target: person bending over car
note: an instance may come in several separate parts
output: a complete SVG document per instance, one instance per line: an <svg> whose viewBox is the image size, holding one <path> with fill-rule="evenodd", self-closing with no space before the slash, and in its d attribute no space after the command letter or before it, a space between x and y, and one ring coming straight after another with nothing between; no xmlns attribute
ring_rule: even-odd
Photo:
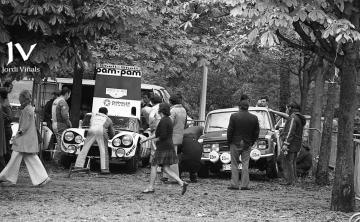
<svg viewBox="0 0 360 222"><path fill-rule="evenodd" d="M202 147L197 141L201 135L203 130L203 126L193 126L195 127L190 127L186 129L185 128L182 144L179 148L179 173L181 178L182 171L183 172L189 172L190 177L190 181L194 183L197 182L197 173L202 165L201 164Z"/></svg>
<svg viewBox="0 0 360 222"><path fill-rule="evenodd" d="M70 172L78 172L88 170L84 168L85 160L89 150L95 141L97 142L99 148L100 156L101 174L110 174L109 167L109 160L108 151L107 147L108 139L113 137L115 133L114 132L113 123L111 119L107 115L108 111L106 107L101 107L98 113L92 115L90 122L90 126L87 137L84 144L83 148L77 157L74 167L70 168Z"/></svg>

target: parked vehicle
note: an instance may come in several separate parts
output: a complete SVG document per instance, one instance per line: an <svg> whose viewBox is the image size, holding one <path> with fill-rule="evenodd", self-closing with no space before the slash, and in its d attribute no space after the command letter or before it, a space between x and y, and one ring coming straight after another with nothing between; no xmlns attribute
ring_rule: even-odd
<svg viewBox="0 0 360 222"><path fill-rule="evenodd" d="M116 135L113 139L108 141L108 147L110 162L113 163L125 164L130 172L135 172L138 167L138 161L143 160L143 165L148 161L149 155L145 156L139 154L150 153L145 151L150 147L150 142L139 145L140 139L148 136L149 134L146 130L141 128L140 119L133 117L126 117L111 115L109 112L109 116L112 120L116 131ZM61 162L64 167L69 167L75 160L77 155L83 147L87 132L87 128L89 128L91 113L90 113L93 102L93 98L95 86L95 80L83 79L82 89L83 93L82 104L89 109L84 116L84 118L80 121L79 128L72 128L65 130L62 136L61 147L63 154L61 158ZM169 102L170 96L166 89L160 86L149 84L141 84L141 95L153 93L159 95L164 102ZM43 144L48 152L55 152L53 147L49 141L52 135L52 131L43 123L42 131L44 139ZM58 78L55 80L49 80L46 84L51 85L56 84L56 88L60 89L64 86L72 88L72 78ZM95 142L88 155L94 157L100 156ZM51 91L45 94L51 94ZM141 156L145 157L142 159L139 157ZM52 92L55 89L51 88Z"/></svg>
<svg viewBox="0 0 360 222"><path fill-rule="evenodd" d="M131 172L136 172L142 149L146 149L150 147L150 142L144 143L141 146L139 142L147 137L139 133L140 125L139 120L135 118L113 116L109 116L113 122L116 135L108 141L109 162L112 164L125 164L128 171ZM70 164L72 160L74 160L76 155L81 151L90 125L90 121L92 113L88 113L84 118L82 125L78 128L71 128L64 131L62 138L61 149L66 155L61 158L67 159L62 163ZM90 149L88 156L96 157L100 155L96 143Z"/></svg>
<svg viewBox="0 0 360 222"><path fill-rule="evenodd" d="M201 161L203 165L199 172L199 176L205 177L209 175L209 170L214 173L227 171L231 171L231 163L230 148L227 139L227 128L231 114L238 112L238 108L230 108L226 109L220 109L209 112L205 121L205 126L203 134L198 141L202 144L203 150ZM276 112L264 107L249 107L249 112L257 116L259 121L260 129L259 138L251 148L249 168L256 168L262 171L266 170L267 177L274 178L278 176L279 169L278 164L278 159L280 152L280 135L279 128L275 125L280 125L284 122L278 112ZM242 170L242 164L240 163L238 167ZM281 113L285 116L287 114Z"/></svg>

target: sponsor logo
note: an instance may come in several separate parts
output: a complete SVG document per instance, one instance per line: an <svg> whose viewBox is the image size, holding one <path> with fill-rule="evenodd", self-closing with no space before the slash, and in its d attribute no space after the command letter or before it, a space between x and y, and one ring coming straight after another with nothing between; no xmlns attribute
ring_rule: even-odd
<svg viewBox="0 0 360 222"><path fill-rule="evenodd" d="M115 106L130 107L131 105L131 103L130 102L122 101L113 101L109 99L105 99L103 102L105 106Z"/></svg>
<svg viewBox="0 0 360 222"><path fill-rule="evenodd" d="M104 102L105 107L106 106L110 106L111 105L111 101L109 99L105 99Z"/></svg>
<svg viewBox="0 0 360 222"><path fill-rule="evenodd" d="M107 68L102 68L98 67L100 68L96 68L96 73L108 75L112 75L128 77L141 77L141 72L140 70L132 69L125 69Z"/></svg>
<svg viewBox="0 0 360 222"><path fill-rule="evenodd" d="M108 88L106 88L106 89L106 94L109 95L114 98L120 98L126 96L127 96L127 90L125 89Z"/></svg>

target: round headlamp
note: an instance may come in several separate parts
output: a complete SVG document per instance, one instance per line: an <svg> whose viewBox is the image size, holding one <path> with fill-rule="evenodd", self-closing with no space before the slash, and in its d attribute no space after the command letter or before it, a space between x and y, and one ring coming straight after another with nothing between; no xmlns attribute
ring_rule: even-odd
<svg viewBox="0 0 360 222"><path fill-rule="evenodd" d="M225 152L220 155L220 159L222 163L227 164L231 162L231 158L230 153L226 152Z"/></svg>
<svg viewBox="0 0 360 222"><path fill-rule="evenodd" d="M75 142L77 143L81 143L82 141L83 140L81 135L77 135L75 138Z"/></svg>
<svg viewBox="0 0 360 222"><path fill-rule="evenodd" d="M116 155L119 157L124 157L125 155L125 150L123 149L117 149L116 151Z"/></svg>
<svg viewBox="0 0 360 222"><path fill-rule="evenodd" d="M70 132L66 132L64 135L64 137L65 141L72 141L74 138L74 133L69 131Z"/></svg>
<svg viewBox="0 0 360 222"><path fill-rule="evenodd" d="M115 138L112 142L113 146L118 147L121 145L121 140L119 138Z"/></svg>
<svg viewBox="0 0 360 222"><path fill-rule="evenodd" d="M133 140L133 138L129 135L124 135L122 139L122 143L124 146L128 146L132 144Z"/></svg>
<svg viewBox="0 0 360 222"><path fill-rule="evenodd" d="M67 152L72 154L76 153L76 151L77 149L75 145L69 145L67 148Z"/></svg>
<svg viewBox="0 0 360 222"><path fill-rule="evenodd" d="M198 143L203 143L204 140L201 138L199 140L198 138Z"/></svg>

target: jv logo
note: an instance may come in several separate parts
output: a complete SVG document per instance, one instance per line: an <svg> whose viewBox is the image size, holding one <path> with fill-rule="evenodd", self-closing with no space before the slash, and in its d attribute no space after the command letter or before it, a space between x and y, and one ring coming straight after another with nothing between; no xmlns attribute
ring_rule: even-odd
<svg viewBox="0 0 360 222"><path fill-rule="evenodd" d="M16 43L15 46L18 51L20 54L23 60L26 61L28 60L32 52L37 44L32 44L27 54L25 52L21 45L18 43ZM8 44L7 42L8 50L8 55L9 57L7 65L9 65L12 61L13 63L13 44L14 43L10 42Z"/></svg>

